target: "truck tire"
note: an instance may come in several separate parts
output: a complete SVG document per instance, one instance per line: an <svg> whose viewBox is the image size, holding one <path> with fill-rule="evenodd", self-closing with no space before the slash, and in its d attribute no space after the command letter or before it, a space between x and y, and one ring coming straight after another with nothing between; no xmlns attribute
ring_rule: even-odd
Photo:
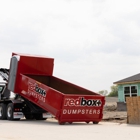
<svg viewBox="0 0 140 140"><path fill-rule="evenodd" d="M7 116L7 120L14 120L13 115L13 103L9 103L7 107L7 114L6 112Z"/></svg>
<svg viewBox="0 0 140 140"><path fill-rule="evenodd" d="M25 118L28 120L33 120L34 118L33 114L24 114Z"/></svg>
<svg viewBox="0 0 140 140"><path fill-rule="evenodd" d="M2 103L0 105L0 120L5 120L6 118L6 104Z"/></svg>
<svg viewBox="0 0 140 140"><path fill-rule="evenodd" d="M43 118L42 112L41 114L34 114L34 118L37 120L46 120L48 118Z"/></svg>

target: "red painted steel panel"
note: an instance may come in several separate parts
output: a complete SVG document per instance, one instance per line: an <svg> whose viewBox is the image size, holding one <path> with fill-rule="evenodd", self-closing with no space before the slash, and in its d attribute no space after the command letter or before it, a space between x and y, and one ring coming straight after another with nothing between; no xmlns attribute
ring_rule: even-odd
<svg viewBox="0 0 140 140"><path fill-rule="evenodd" d="M46 85L43 84L37 81L26 76L21 74L20 76L19 87L20 91L19 89L19 94L27 99L32 102L39 106L45 110L51 112L53 115L58 116L59 112L60 112L61 108L62 105L61 105L63 97L63 93L62 95L61 93L56 91L57 90L52 89ZM38 89L43 90L45 91L43 92L39 91Z"/></svg>
<svg viewBox="0 0 140 140"><path fill-rule="evenodd" d="M21 74L27 74L42 75L49 75L51 76L53 72L54 60L53 58L42 57L40 56L36 56L21 54L14 53L11 55L16 55L20 56L20 58L18 64L16 79L15 90L12 92L18 93L19 91L18 92L19 88L18 90L19 76Z"/></svg>
<svg viewBox="0 0 140 140"><path fill-rule="evenodd" d="M20 80L19 84L20 92L19 90L20 95L24 97L42 108L47 111L48 111L53 114L60 123L65 122L77 122L81 121L90 122L88 121L99 122L102 118L103 106L105 102L104 99L104 97L99 95L76 95L76 93L74 94L65 94L52 88L37 81L26 76L21 74L20 76ZM45 91L46 92L39 93L36 89L36 87L41 89Z"/></svg>
<svg viewBox="0 0 140 140"><path fill-rule="evenodd" d="M83 121L90 122L88 121L98 122L102 119L103 113L102 115L103 110L103 106L105 102L103 96L99 96L85 95L65 95L64 99L63 100L63 104L61 112L61 116L59 121L62 122L73 122Z"/></svg>

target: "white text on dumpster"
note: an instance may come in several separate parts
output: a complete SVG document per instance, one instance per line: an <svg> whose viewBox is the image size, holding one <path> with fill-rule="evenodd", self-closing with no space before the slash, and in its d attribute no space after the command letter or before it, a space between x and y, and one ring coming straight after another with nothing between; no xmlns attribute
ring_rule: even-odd
<svg viewBox="0 0 140 140"><path fill-rule="evenodd" d="M37 99L41 101L45 102L46 92L43 88L39 87L40 86L36 83L33 83L29 81L28 84L28 93L31 97L32 96Z"/></svg>

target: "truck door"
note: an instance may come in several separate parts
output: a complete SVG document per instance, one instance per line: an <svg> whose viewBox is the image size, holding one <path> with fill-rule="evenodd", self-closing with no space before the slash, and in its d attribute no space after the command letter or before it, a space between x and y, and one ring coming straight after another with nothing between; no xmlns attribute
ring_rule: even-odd
<svg viewBox="0 0 140 140"><path fill-rule="evenodd" d="M0 84L0 101L4 95L3 94L6 87L4 84Z"/></svg>

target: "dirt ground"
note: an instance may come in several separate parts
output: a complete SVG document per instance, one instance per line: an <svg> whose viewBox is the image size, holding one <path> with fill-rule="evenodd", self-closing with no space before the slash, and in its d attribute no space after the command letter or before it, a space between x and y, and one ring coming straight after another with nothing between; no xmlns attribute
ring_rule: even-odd
<svg viewBox="0 0 140 140"><path fill-rule="evenodd" d="M107 102L104 107L103 116L103 120L102 121L112 122L121 123L119 124L123 123L127 123L127 112L125 111L117 111L117 103L115 102Z"/></svg>

